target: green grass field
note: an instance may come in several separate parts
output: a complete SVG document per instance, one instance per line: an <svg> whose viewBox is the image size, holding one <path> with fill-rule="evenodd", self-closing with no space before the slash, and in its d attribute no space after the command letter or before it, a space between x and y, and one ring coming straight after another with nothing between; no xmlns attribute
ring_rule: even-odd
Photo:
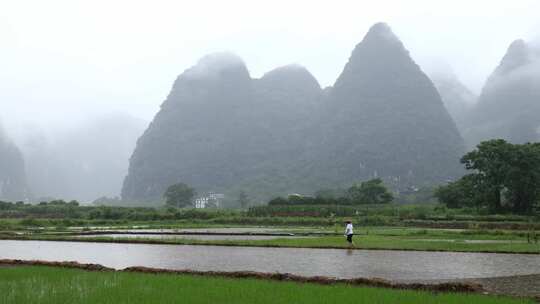
<svg viewBox="0 0 540 304"><path fill-rule="evenodd" d="M500 304L507 303L534 303L534 300L487 296L474 294L436 293L352 286L341 284L327 286L304 283L281 282L252 279L235 279L186 275L132 273L118 272L90 272L82 270L39 266L18 266L16 267L0 267L0 303L19 303L23 304L34 303L52 304L69 303L131 303L202 303L217 304L232 303L236 304L291 303L398 303L402 304L433 303L441 304L450 303Z"/></svg>

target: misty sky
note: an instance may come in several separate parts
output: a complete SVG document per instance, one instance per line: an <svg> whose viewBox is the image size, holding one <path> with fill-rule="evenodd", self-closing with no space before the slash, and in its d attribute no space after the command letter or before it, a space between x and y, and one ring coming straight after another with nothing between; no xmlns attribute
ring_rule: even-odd
<svg viewBox="0 0 540 304"><path fill-rule="evenodd" d="M383 21L389 24L424 70L453 70L464 83L476 92L480 90L488 74L495 68L510 42L518 38L529 40L538 39L540 32L540 1L532 0L475 1L467 0L439 1L426 0L390 1L316 1L312 0L228 1L185 1L47 0L0 0L0 121L14 133L23 128L59 128L108 112L124 112L150 121L168 93L176 76L196 62L201 56L214 51L232 51L244 59L253 77L258 77L271 69L284 64L297 63L306 66L324 87L333 84L353 49L373 23Z"/></svg>

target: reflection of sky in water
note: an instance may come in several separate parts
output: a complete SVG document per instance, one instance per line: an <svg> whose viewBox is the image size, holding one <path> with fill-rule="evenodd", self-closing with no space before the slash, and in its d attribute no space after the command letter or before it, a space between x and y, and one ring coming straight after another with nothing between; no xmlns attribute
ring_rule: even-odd
<svg viewBox="0 0 540 304"><path fill-rule="evenodd" d="M245 247L161 245L63 242L33 241L0 241L0 259L21 259L27 260L34 259L54 261L77 261L83 263L95 263L120 269L130 266L143 266L160 268L226 271L248 271L292 273L307 276L320 275L345 278L362 277L375 277L393 280L428 280L503 276L540 273L540 255L468 253L434 252L367 250L325 249L267 248Z"/></svg>

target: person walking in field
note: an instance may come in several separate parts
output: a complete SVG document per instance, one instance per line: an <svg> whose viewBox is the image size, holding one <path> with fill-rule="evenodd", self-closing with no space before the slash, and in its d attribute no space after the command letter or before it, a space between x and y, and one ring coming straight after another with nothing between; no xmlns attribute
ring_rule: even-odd
<svg viewBox="0 0 540 304"><path fill-rule="evenodd" d="M353 226L351 221L349 219L347 222L346 220L346 224L345 235L346 237L350 247L353 247L354 245L352 238L353 238Z"/></svg>

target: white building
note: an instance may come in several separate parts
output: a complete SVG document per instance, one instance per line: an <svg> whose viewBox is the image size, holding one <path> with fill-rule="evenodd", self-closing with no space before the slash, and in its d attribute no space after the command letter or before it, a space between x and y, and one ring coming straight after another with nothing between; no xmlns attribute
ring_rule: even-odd
<svg viewBox="0 0 540 304"><path fill-rule="evenodd" d="M195 208L200 209L201 209L205 208L208 203L208 197L200 197L196 199L195 200Z"/></svg>
<svg viewBox="0 0 540 304"><path fill-rule="evenodd" d="M195 208L200 209L207 208L209 204L209 202L215 202L215 205L218 209L221 205L221 202L225 196L226 195L222 194L210 192L206 195L195 199Z"/></svg>

